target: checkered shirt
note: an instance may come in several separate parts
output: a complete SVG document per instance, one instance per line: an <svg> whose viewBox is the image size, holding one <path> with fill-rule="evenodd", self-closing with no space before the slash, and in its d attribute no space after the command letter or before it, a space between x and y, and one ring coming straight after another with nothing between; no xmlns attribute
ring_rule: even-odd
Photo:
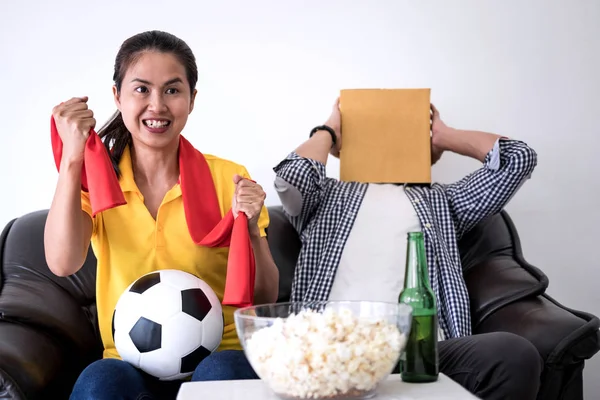
<svg viewBox="0 0 600 400"><path fill-rule="evenodd" d="M521 141L501 138L486 156L483 167L452 184L405 185L406 193L416 211L423 230L431 285L437 299L440 326L445 338L471 335L471 321L468 291L463 278L461 260L457 243L461 236L483 219L500 211L509 201L525 180L529 178L537 163L537 156L534 150ZM368 185L354 182L343 182L326 176L325 164L292 153L274 168L276 174L275 187L282 201L286 215L299 234L302 243L292 287L291 301L327 301L340 259ZM300 195L298 205L294 211L286 206L285 191L293 190Z"/></svg>

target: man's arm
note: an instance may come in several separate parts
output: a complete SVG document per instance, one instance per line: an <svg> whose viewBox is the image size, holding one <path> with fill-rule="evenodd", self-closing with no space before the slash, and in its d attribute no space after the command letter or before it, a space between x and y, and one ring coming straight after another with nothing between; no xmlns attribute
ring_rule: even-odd
<svg viewBox="0 0 600 400"><path fill-rule="evenodd" d="M341 147L341 119L338 100L334 105L332 113L325 124L335 131L336 143L333 147L333 138L327 130L320 130L302 144L291 154L274 168L276 175L274 185L282 204L284 211L299 234L303 232L321 201L323 195L326 178L326 163L329 154L337 156Z"/></svg>
<svg viewBox="0 0 600 400"><path fill-rule="evenodd" d="M319 131L305 142L274 168L276 174L274 185L286 215L299 234L304 230L322 199L324 182L326 177L325 161L332 142L328 132Z"/></svg>
<svg viewBox="0 0 600 400"><path fill-rule="evenodd" d="M476 159L484 163L487 155L493 148L496 142L503 137L496 134L478 131L459 130L451 128L447 128L448 130L446 134L439 137L436 142L441 148L454 153Z"/></svg>
<svg viewBox="0 0 600 400"><path fill-rule="evenodd" d="M455 183L444 186L449 200L449 204L453 215L458 238L471 229L481 220L502 210L521 186L530 176L537 164L537 155L534 150L521 141L514 140L495 134L480 131L460 130L449 128L439 120L439 114L437 115L438 125L436 126L436 118L437 110L434 110L434 131L432 137L432 146L442 151L449 151L479 160L484 163L483 167Z"/></svg>
<svg viewBox="0 0 600 400"><path fill-rule="evenodd" d="M295 151L296 154L301 157L310 159L326 165L329 153L332 146L332 138L329 132L324 130L317 130L313 136L298 147Z"/></svg>

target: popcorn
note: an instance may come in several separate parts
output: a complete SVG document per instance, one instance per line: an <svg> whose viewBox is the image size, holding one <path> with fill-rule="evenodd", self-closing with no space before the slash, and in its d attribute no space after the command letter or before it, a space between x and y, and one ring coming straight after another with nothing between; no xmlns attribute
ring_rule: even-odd
<svg viewBox="0 0 600 400"><path fill-rule="evenodd" d="M340 399L363 395L375 389L376 385L391 372L406 341L406 336L399 331L396 325L383 319L365 318L357 317L348 309L336 310L329 308L322 312L304 310L285 319L276 319L273 325L255 332L246 342L246 352L253 367L261 378L268 382L276 394L289 399L312 399L323 398Z"/></svg>

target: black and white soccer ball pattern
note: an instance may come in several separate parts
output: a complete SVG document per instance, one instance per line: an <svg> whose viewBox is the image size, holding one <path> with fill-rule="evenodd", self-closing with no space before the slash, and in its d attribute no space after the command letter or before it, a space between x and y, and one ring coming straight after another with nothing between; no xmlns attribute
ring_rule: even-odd
<svg viewBox="0 0 600 400"><path fill-rule="evenodd" d="M144 275L128 287L119 298L113 314L112 329L116 349L123 360L161 380L175 380L190 376L200 362L218 348L222 339L224 324L221 304L215 293L204 281L189 273L177 270L161 270Z"/></svg>

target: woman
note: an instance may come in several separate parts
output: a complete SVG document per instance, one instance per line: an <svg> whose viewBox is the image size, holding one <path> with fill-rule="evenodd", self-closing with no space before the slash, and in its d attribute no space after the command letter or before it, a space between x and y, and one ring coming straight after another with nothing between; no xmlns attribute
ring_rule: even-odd
<svg viewBox="0 0 600 400"><path fill-rule="evenodd" d="M221 300L224 293L228 248L199 246L192 239L188 231L180 177L182 139L180 135L194 106L198 73L194 55L185 42L168 33L153 31L135 35L124 42L116 56L113 93L118 110L114 118L97 133L108 150L125 200L123 205L96 212L92 206L89 193L81 189L84 158L88 136L96 123L93 113L87 106L87 97L73 98L54 107L53 118L62 144L57 187L45 228L45 249L49 267L57 276L70 276L82 267L91 242L97 261L97 306L100 331L104 347L103 359L94 362L84 370L75 385L71 398L117 399L122 398L174 398L180 382L161 383L120 359L112 340L111 321L116 302L124 289L143 274L160 269L179 269L198 276L210 285ZM221 216L232 210L234 215L245 213L256 267L254 303L276 302L279 276L265 237L268 216L264 203L265 194L260 185L251 181L245 168L230 161L205 155L214 186L199 189L216 192ZM212 380L257 378L240 348L233 321L234 307L223 305L225 331L220 349L199 363L191 380Z"/></svg>

